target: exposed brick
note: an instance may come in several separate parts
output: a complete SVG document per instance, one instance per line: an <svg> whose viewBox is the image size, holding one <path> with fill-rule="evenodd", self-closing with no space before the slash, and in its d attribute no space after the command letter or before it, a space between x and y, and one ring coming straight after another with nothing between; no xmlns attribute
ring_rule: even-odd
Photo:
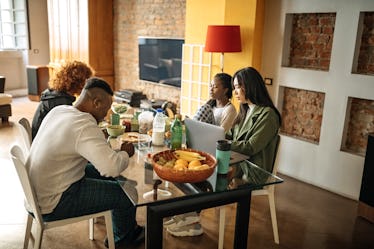
<svg viewBox="0 0 374 249"><path fill-rule="evenodd" d="M124 1L118 0L114 0L113 6L114 14L114 47L115 77L116 89L120 89L129 88L143 91L148 98L165 99L175 102L179 105L180 93L180 89L168 86L162 86L157 84L139 80L138 55L138 36L173 37L184 37L185 29L185 20L186 0L128 0Z"/></svg>
<svg viewBox="0 0 374 249"><path fill-rule="evenodd" d="M366 74L374 74L374 12L364 12L363 15L364 15L363 30L361 38L360 48L359 52L357 69L357 73Z"/></svg>
<svg viewBox="0 0 374 249"><path fill-rule="evenodd" d="M298 89L285 87L284 91L282 115L283 123L282 121L281 132L285 134L305 140L318 143L319 142L324 102L324 93L317 92Z"/></svg>
<svg viewBox="0 0 374 249"><path fill-rule="evenodd" d="M290 67L314 69L317 70L323 70L327 71L329 67L335 22L335 13L304 13L302 14L293 14L292 30L290 47L289 64ZM323 60L320 60L321 54Z"/></svg>
<svg viewBox="0 0 374 249"><path fill-rule="evenodd" d="M365 154L367 143L367 138L368 134L374 132L374 100L361 99L357 98L349 98L351 108L347 118L349 118L347 127L345 127L346 133L347 134L345 143L342 149L357 153L363 155Z"/></svg>

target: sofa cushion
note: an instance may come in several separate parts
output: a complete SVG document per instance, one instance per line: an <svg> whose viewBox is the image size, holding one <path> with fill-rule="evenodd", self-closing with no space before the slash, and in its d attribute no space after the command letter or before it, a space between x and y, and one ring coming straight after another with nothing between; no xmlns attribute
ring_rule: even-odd
<svg viewBox="0 0 374 249"><path fill-rule="evenodd" d="M0 105L6 105L11 103L12 101L12 95L3 93L0 93Z"/></svg>

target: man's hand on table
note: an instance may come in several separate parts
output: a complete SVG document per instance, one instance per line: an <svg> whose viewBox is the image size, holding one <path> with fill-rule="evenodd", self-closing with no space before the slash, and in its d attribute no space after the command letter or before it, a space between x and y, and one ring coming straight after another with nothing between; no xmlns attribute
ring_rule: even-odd
<svg viewBox="0 0 374 249"><path fill-rule="evenodd" d="M135 152L135 150L133 144L129 142L123 142L121 145L121 146L120 150L122 151L126 151L128 153L129 157L133 156Z"/></svg>

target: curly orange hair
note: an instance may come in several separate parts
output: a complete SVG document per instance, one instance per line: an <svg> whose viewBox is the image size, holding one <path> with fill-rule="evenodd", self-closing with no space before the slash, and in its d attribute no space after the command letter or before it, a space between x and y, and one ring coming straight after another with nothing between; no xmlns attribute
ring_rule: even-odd
<svg viewBox="0 0 374 249"><path fill-rule="evenodd" d="M84 87L86 80L94 75L94 70L89 66L83 62L79 61L73 61L71 62L67 62L61 66L61 67L54 75L50 80L49 83L50 88L57 91L66 92L72 95L79 95Z"/></svg>

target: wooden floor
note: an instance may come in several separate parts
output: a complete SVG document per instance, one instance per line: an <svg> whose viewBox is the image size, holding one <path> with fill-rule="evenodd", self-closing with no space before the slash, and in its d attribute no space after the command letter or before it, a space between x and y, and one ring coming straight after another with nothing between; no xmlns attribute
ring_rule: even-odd
<svg viewBox="0 0 374 249"><path fill-rule="evenodd" d="M276 187L276 205L278 220L280 244L276 245L273 239L268 203L266 197L253 197L250 221L248 248L253 249L349 249L374 249L374 224L356 216L357 202L334 194L283 175L279 175L286 181ZM0 249L22 248L25 225L25 211L23 205L23 193L9 156L9 150L12 144L22 142L18 130L14 124L22 117L26 117L31 121L37 103L24 98L14 98L12 105L13 115L10 119L10 125L0 124L0 195L1 199L0 212ZM102 242L105 236L105 227L100 220L95 226L95 241L88 240L88 222L83 222L61 228L52 229L45 232L42 248L65 249L79 248L84 249L94 249L105 248ZM217 248L218 230L218 212L214 209L202 210L202 221L204 232L202 236L187 238L176 238L164 232L164 248L176 249L199 248L209 249ZM227 209L225 248L232 248L235 211L235 205L229 205ZM139 224L145 224L144 216L145 212L144 208L140 208L137 213ZM144 244L137 247L143 248Z"/></svg>

